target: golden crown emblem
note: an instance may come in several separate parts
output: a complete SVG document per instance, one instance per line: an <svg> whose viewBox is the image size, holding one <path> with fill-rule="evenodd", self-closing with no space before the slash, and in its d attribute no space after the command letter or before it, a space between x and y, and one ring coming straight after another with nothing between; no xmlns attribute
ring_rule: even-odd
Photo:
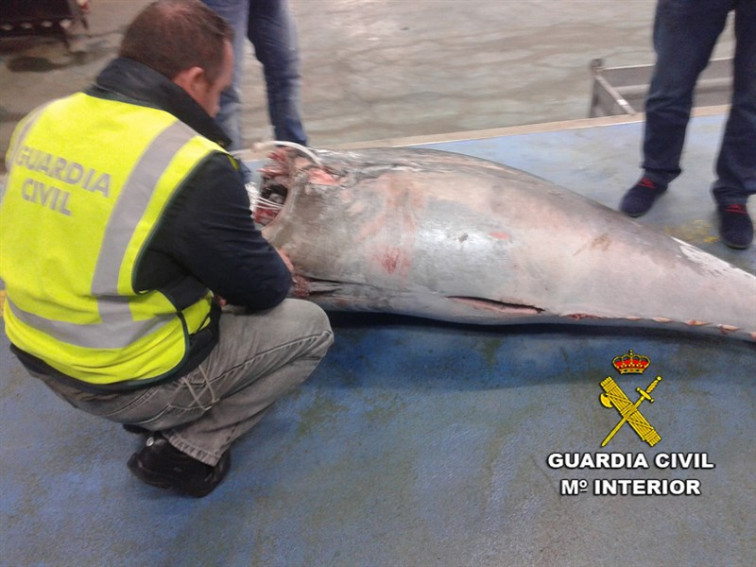
<svg viewBox="0 0 756 567"><path fill-rule="evenodd" d="M619 355L612 359L612 365L618 370L620 374L628 374L633 373L642 374L650 364L650 360L647 356L635 354L631 349L625 354Z"/></svg>

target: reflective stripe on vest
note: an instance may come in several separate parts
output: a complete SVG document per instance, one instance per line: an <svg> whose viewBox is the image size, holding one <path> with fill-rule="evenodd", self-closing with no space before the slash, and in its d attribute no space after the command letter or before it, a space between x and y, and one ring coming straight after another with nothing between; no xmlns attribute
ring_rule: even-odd
<svg viewBox="0 0 756 567"><path fill-rule="evenodd" d="M189 336L208 325L212 294L198 286L196 302L180 310L169 297L157 291L136 292L133 287L136 266L167 206L187 175L209 154L224 150L163 111L78 94L52 103L21 122L10 143L8 184L0 206L0 249L0 276L6 281L7 295L5 310L6 332L13 343L65 374L92 383L103 384L135 379L152 380L169 372L186 358ZM76 121L82 116L83 128L81 137L77 137ZM92 129L104 131L100 140L92 140ZM95 183L96 174L108 176L101 186ZM37 223L43 230L32 233ZM82 253L67 254L72 248Z"/></svg>
<svg viewBox="0 0 756 567"><path fill-rule="evenodd" d="M44 318L21 309L8 297L7 302L15 317L26 324L42 331L60 341L87 348L122 348L132 343L135 338L149 334L172 319L172 315L141 321L133 321L126 297L113 296L111 290L117 289L119 270L123 261L128 241L117 236L125 230L131 232L132 228L125 225L124 220L142 216L149 199L148 190L153 188L173 156L195 133L178 120L161 133L153 142L132 172L121 193L121 197L116 204L107 226L92 285L102 323L83 325Z"/></svg>

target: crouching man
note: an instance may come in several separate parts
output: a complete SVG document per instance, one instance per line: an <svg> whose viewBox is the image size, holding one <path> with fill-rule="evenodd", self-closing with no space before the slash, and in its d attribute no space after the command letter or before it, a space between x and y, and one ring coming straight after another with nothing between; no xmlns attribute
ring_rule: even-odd
<svg viewBox="0 0 756 567"><path fill-rule="evenodd" d="M88 90L47 104L24 118L15 131L7 155L8 179L0 207L0 276L6 284L5 327L14 352L30 373L75 407L147 435L146 445L128 460L129 470L145 483L199 497L209 494L223 479L230 468L230 444L256 424L273 402L308 378L333 342L326 313L312 303L286 297L291 285L290 264L262 236L251 219L248 199L235 161L224 149L229 140L214 122L221 92L231 83L233 63L229 25L198 0L160 0L147 6L126 30L118 58L111 62ZM221 314L220 303L245 307Z"/></svg>

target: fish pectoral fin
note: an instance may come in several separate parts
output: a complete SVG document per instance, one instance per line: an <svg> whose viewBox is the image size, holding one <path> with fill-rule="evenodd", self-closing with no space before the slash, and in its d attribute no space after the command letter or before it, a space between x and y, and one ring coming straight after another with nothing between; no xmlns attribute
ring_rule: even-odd
<svg viewBox="0 0 756 567"><path fill-rule="evenodd" d="M447 296L450 300L461 303L467 306L478 310L498 312L498 313L516 315L537 315L545 310L534 306L510 303L493 300L485 298L468 297L460 296Z"/></svg>

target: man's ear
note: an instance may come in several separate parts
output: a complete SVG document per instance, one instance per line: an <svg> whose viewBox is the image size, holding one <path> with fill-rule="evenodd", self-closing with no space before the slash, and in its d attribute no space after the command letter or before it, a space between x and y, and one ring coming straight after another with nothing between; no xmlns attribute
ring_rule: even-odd
<svg viewBox="0 0 756 567"><path fill-rule="evenodd" d="M201 67L195 66L181 71L173 78L173 82L186 91L195 100L202 95L207 88L207 83L205 71Z"/></svg>

